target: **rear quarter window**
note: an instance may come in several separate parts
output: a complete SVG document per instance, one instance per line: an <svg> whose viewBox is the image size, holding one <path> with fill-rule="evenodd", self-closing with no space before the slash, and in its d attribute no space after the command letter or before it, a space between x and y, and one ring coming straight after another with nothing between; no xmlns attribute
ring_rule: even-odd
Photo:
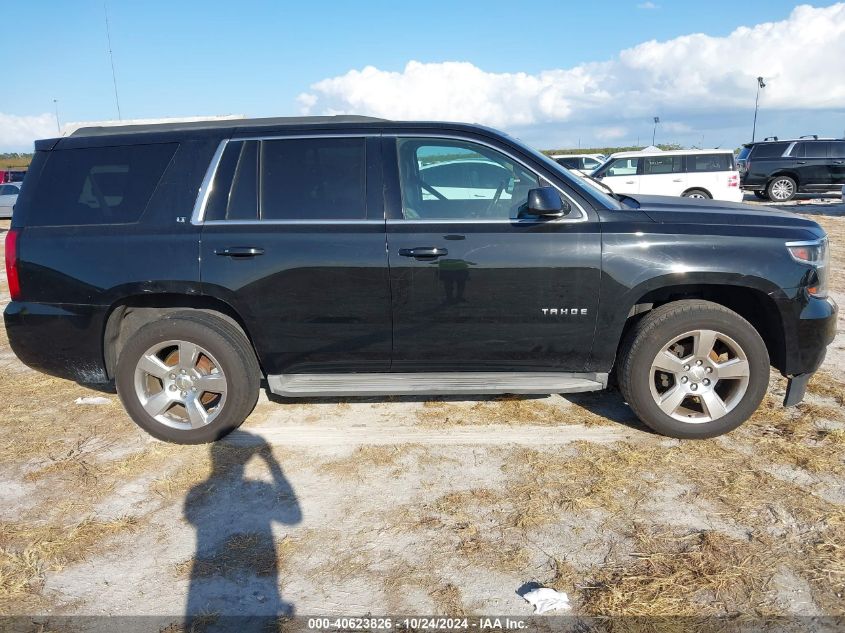
<svg viewBox="0 0 845 633"><path fill-rule="evenodd" d="M26 224L34 226L50 226L135 223L140 219L161 177L174 154L178 143L134 145L57 150L50 152L39 178L26 214Z"/></svg>
<svg viewBox="0 0 845 633"><path fill-rule="evenodd" d="M783 142L776 142L774 143L766 143L754 146L752 153L752 159L781 157L782 155L789 145L789 143Z"/></svg>
<svg viewBox="0 0 845 633"><path fill-rule="evenodd" d="M732 155L724 153L718 154L699 154L687 156L687 172L709 172L732 171L734 168Z"/></svg>

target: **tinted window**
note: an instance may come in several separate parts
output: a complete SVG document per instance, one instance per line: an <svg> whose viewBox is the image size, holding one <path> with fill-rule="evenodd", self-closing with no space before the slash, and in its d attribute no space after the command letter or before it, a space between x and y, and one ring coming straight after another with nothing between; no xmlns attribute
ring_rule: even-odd
<svg viewBox="0 0 845 633"><path fill-rule="evenodd" d="M398 144L404 215L408 219L499 219L516 218L520 207L526 203L529 189L539 187L539 180L536 175L497 151L468 141L417 139L401 139Z"/></svg>
<svg viewBox="0 0 845 633"><path fill-rule="evenodd" d="M176 150L177 144L154 144L149 145L115 146L51 151L41 174L26 217L27 224L42 225L120 224L137 222L144 211L164 171Z"/></svg>
<svg viewBox="0 0 845 633"><path fill-rule="evenodd" d="M780 157L788 147L790 143L782 142L775 142L771 143L767 143L755 145L753 149L753 158L761 158Z"/></svg>
<svg viewBox="0 0 845 633"><path fill-rule="evenodd" d="M732 171L734 168L732 155L724 153L718 154L701 154L689 155L686 157L687 163L687 172L701 172Z"/></svg>
<svg viewBox="0 0 845 633"><path fill-rule="evenodd" d="M218 220L227 219L254 220L258 218L257 192L258 170L258 141L234 141L227 144L218 166L206 206L205 220Z"/></svg>
<svg viewBox="0 0 845 633"><path fill-rule="evenodd" d="M835 141L830 143L830 156L834 158L845 158L845 141Z"/></svg>
<svg viewBox="0 0 845 633"><path fill-rule="evenodd" d="M261 185L260 206L262 219L365 219L365 153L364 138L314 138L265 141L261 142Z"/></svg>
<svg viewBox="0 0 845 633"><path fill-rule="evenodd" d="M751 151L751 148L744 146L740 151L737 157L738 160L746 160Z"/></svg>
<svg viewBox="0 0 845 633"><path fill-rule="evenodd" d="M582 166L587 170L591 170L595 169L600 166L601 162L591 158L583 158L584 165Z"/></svg>
<svg viewBox="0 0 845 633"><path fill-rule="evenodd" d="M2 185L0 188L0 195L16 195L19 191L17 187L10 185Z"/></svg>
<svg viewBox="0 0 845 633"><path fill-rule="evenodd" d="M804 157L809 158L828 158L828 150L829 142L804 142Z"/></svg>
<svg viewBox="0 0 845 633"><path fill-rule="evenodd" d="M656 174L679 173L683 171L682 162L682 156L657 156L653 157L643 157L643 174Z"/></svg>
<svg viewBox="0 0 845 633"><path fill-rule="evenodd" d="M636 175L638 167L639 158L619 158L613 160L603 174L605 176L621 176Z"/></svg>
<svg viewBox="0 0 845 633"><path fill-rule="evenodd" d="M572 157L567 157L563 158L559 158L555 159L558 163L568 169L577 169L579 166L579 162L578 158Z"/></svg>

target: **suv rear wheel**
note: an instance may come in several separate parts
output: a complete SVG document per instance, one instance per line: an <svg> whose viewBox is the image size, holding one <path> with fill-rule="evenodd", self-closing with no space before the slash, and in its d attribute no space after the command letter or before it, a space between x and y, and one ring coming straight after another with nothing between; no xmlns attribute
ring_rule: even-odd
<svg viewBox="0 0 845 633"><path fill-rule="evenodd" d="M702 189L690 189L682 194L682 197L686 197L696 199L712 199L712 196L706 191Z"/></svg>
<svg viewBox="0 0 845 633"><path fill-rule="evenodd" d="M115 380L118 393L128 413L137 424L152 435L162 440L182 444L194 444L215 441L241 425L254 408L259 392L260 369L249 342L237 328L213 316L191 312L179 312L145 325L132 335L121 351L118 359Z"/></svg>
<svg viewBox="0 0 845 633"><path fill-rule="evenodd" d="M768 183L766 192L768 197L772 200L782 202L790 200L795 196L796 190L796 183L791 177L785 176L778 176Z"/></svg>
<svg viewBox="0 0 845 633"><path fill-rule="evenodd" d="M636 414L646 425L663 434L678 438L709 438L731 431L750 417L760 404L768 386L769 360L766 346L753 326L736 313L718 304L701 300L683 300L664 305L648 313L634 328L627 338L619 363L619 383L623 396Z"/></svg>

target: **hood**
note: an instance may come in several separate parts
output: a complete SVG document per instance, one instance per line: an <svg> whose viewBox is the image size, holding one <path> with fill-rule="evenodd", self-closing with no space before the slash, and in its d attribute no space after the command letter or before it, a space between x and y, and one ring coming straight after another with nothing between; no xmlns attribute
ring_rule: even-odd
<svg viewBox="0 0 845 633"><path fill-rule="evenodd" d="M752 226L757 225L804 228L817 232L821 229L816 222L788 211L780 210L775 208L712 200L697 199L678 197L637 195L636 199L640 205L639 210L647 215L655 222L665 223Z"/></svg>

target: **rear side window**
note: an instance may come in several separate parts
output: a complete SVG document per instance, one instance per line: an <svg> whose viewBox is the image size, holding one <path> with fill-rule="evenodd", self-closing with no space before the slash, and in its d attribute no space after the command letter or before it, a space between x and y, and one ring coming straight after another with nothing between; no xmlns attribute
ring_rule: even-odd
<svg viewBox="0 0 845 633"><path fill-rule="evenodd" d="M682 156L657 156L655 157L647 157L643 158L643 174L664 174L679 173L683 171L682 162Z"/></svg>
<svg viewBox="0 0 845 633"><path fill-rule="evenodd" d="M747 159L751 151L751 147L744 146L740 151L737 157L738 160L743 160Z"/></svg>
<svg viewBox="0 0 845 633"><path fill-rule="evenodd" d="M687 155L687 172L709 172L732 171L734 168L732 155L725 153L717 154Z"/></svg>
<svg viewBox="0 0 845 633"><path fill-rule="evenodd" d="M788 147L790 143L782 142L775 142L771 143L765 143L754 146L753 151L753 158L765 158L780 157Z"/></svg>
<svg viewBox="0 0 845 633"><path fill-rule="evenodd" d="M829 142L804 142L804 157L809 158L828 158L828 150Z"/></svg>
<svg viewBox="0 0 845 633"><path fill-rule="evenodd" d="M106 224L125 224L137 222L145 209L163 173L174 154L178 143L137 145L57 150L51 152L41 173L26 215L26 223L35 226Z"/></svg>
<svg viewBox="0 0 845 633"><path fill-rule="evenodd" d="M845 141L834 141L830 143L830 157L835 158L845 158Z"/></svg>
<svg viewBox="0 0 845 633"><path fill-rule="evenodd" d="M272 140L261 142L260 213L262 219L275 220L312 220L333 219L356 220L365 218L365 147L363 138L312 138L308 139Z"/></svg>

